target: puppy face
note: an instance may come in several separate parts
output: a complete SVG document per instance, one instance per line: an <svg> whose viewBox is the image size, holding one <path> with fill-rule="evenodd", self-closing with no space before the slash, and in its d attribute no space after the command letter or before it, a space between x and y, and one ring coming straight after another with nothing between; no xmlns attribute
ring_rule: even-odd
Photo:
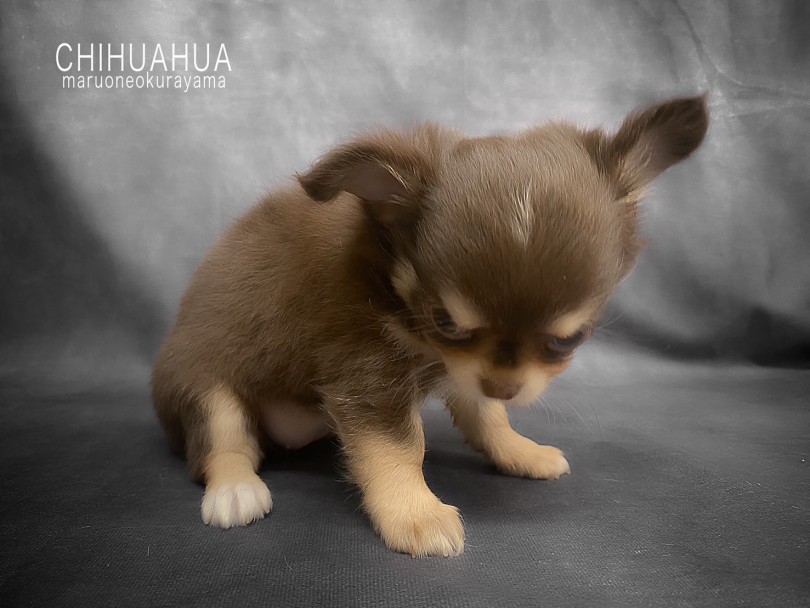
<svg viewBox="0 0 810 608"><path fill-rule="evenodd" d="M589 337L604 303L633 265L642 245L638 235L637 207L646 186L659 173L690 154L701 142L708 124L704 98L672 100L629 116L614 137L599 131L581 131L567 124L552 124L509 137L469 138L428 125L407 134L381 132L355 141L330 153L299 181L313 199L326 201L344 190L359 196L385 260L381 270L398 304L391 312L401 329L440 357L457 392L472 400L500 399L508 404L530 404L541 394L550 380L566 368L577 346Z"/></svg>
<svg viewBox="0 0 810 608"><path fill-rule="evenodd" d="M442 282L438 288L433 286L435 277L421 280L410 262L400 260L394 272L395 285L409 311L403 322L407 330L422 340L440 356L457 392L472 400L498 399L510 404L530 404L541 394L550 380L566 368L576 347L587 339L592 331L598 309L597 302L589 301L568 312L548 312L548 301L532 302L513 295L518 290L510 290L507 282L493 287L486 299L475 299L459 287L461 283ZM511 305L515 311L514 315L503 314ZM482 287L490 288L485 279L477 284Z"/></svg>

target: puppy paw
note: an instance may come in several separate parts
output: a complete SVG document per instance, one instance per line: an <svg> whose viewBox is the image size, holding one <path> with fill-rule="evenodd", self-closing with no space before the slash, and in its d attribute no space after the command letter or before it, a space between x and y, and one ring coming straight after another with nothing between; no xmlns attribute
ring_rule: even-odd
<svg viewBox="0 0 810 608"><path fill-rule="evenodd" d="M437 556L447 557L461 555L464 547L464 528L458 509L437 500L428 506L422 506L410 512L404 510L375 517L374 524L389 549L416 557Z"/></svg>
<svg viewBox="0 0 810 608"><path fill-rule="evenodd" d="M560 449L550 446L539 445L524 437L519 436L513 440L506 446L502 446L490 456L498 470L507 475L537 479L557 479L563 475L570 473L570 466Z"/></svg>
<svg viewBox="0 0 810 608"><path fill-rule="evenodd" d="M234 484L225 484L207 488L201 506L202 520L207 524L222 528L230 528L234 526L243 526L262 518L272 510L272 500L270 490L259 477L255 475L255 480L241 482Z"/></svg>

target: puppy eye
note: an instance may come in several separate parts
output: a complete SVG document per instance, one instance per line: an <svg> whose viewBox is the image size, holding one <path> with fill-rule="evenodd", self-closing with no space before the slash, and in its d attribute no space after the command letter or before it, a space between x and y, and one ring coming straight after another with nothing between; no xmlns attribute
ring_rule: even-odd
<svg viewBox="0 0 810 608"><path fill-rule="evenodd" d="M568 355L585 340L588 335L587 330L581 330L567 337L560 337L554 336L547 340L546 344L546 348L551 352L558 355Z"/></svg>
<svg viewBox="0 0 810 608"><path fill-rule="evenodd" d="M468 340L471 336L471 331L460 328L445 309L438 307L431 308L431 316L433 324L437 331L444 337L453 340Z"/></svg>

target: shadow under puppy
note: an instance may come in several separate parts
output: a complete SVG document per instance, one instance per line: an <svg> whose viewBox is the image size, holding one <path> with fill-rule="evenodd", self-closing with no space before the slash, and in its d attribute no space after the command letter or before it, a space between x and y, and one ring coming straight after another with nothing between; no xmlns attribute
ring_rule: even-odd
<svg viewBox="0 0 810 608"><path fill-rule="evenodd" d="M588 338L606 300L632 267L643 244L638 235L638 205L647 185L657 175L695 150L706 134L708 119L704 97L670 100L628 116L615 135L554 123L510 136L467 138L456 132L428 124L403 133L384 130L358 138L329 152L291 187L274 192L227 231L204 259L181 303L178 318L154 365L153 394L156 410L175 448L185 454L193 477L206 483L201 515L206 523L226 528L260 519L272 509L271 492L256 473L262 458L260 432L289 448L299 448L331 432L338 438L373 525L391 549L414 555L457 555L463 551L464 532L457 508L442 503L427 487L422 472L425 443L419 406L431 391L443 397L465 440L506 474L549 480L570 472L560 450L534 443L511 429L505 407L532 403L568 364L576 347Z"/></svg>

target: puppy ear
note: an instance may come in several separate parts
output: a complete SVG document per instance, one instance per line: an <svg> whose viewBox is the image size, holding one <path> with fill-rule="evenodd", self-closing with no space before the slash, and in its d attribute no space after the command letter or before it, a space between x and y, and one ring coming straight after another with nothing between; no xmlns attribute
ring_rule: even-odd
<svg viewBox="0 0 810 608"><path fill-rule="evenodd" d="M651 181L670 166L688 157L702 142L708 127L708 112L706 106L706 95L696 97L673 99L631 114L626 118L617 133L611 137L598 129L583 133L583 143L601 173L605 175L613 185L615 197L619 204L623 225L623 242L624 246L621 276L626 276L632 268L639 253L648 244L638 237L638 217L639 203Z"/></svg>
<svg viewBox="0 0 810 608"><path fill-rule="evenodd" d="M417 211L418 202L434 179L435 167L429 144L424 136L429 129L423 127L423 133L404 134L383 130L360 137L331 151L319 160L307 173L297 176L299 182L310 197L319 202L330 201L343 191L353 194L363 200L367 213L380 224L388 225L414 215Z"/></svg>
<svg viewBox="0 0 810 608"><path fill-rule="evenodd" d="M617 133L609 140L608 149L614 165L618 165L621 171L631 173L637 187L643 187L670 166L688 157L701 144L708 129L708 113L706 103L706 94L702 96L673 99L634 113L627 117Z"/></svg>

